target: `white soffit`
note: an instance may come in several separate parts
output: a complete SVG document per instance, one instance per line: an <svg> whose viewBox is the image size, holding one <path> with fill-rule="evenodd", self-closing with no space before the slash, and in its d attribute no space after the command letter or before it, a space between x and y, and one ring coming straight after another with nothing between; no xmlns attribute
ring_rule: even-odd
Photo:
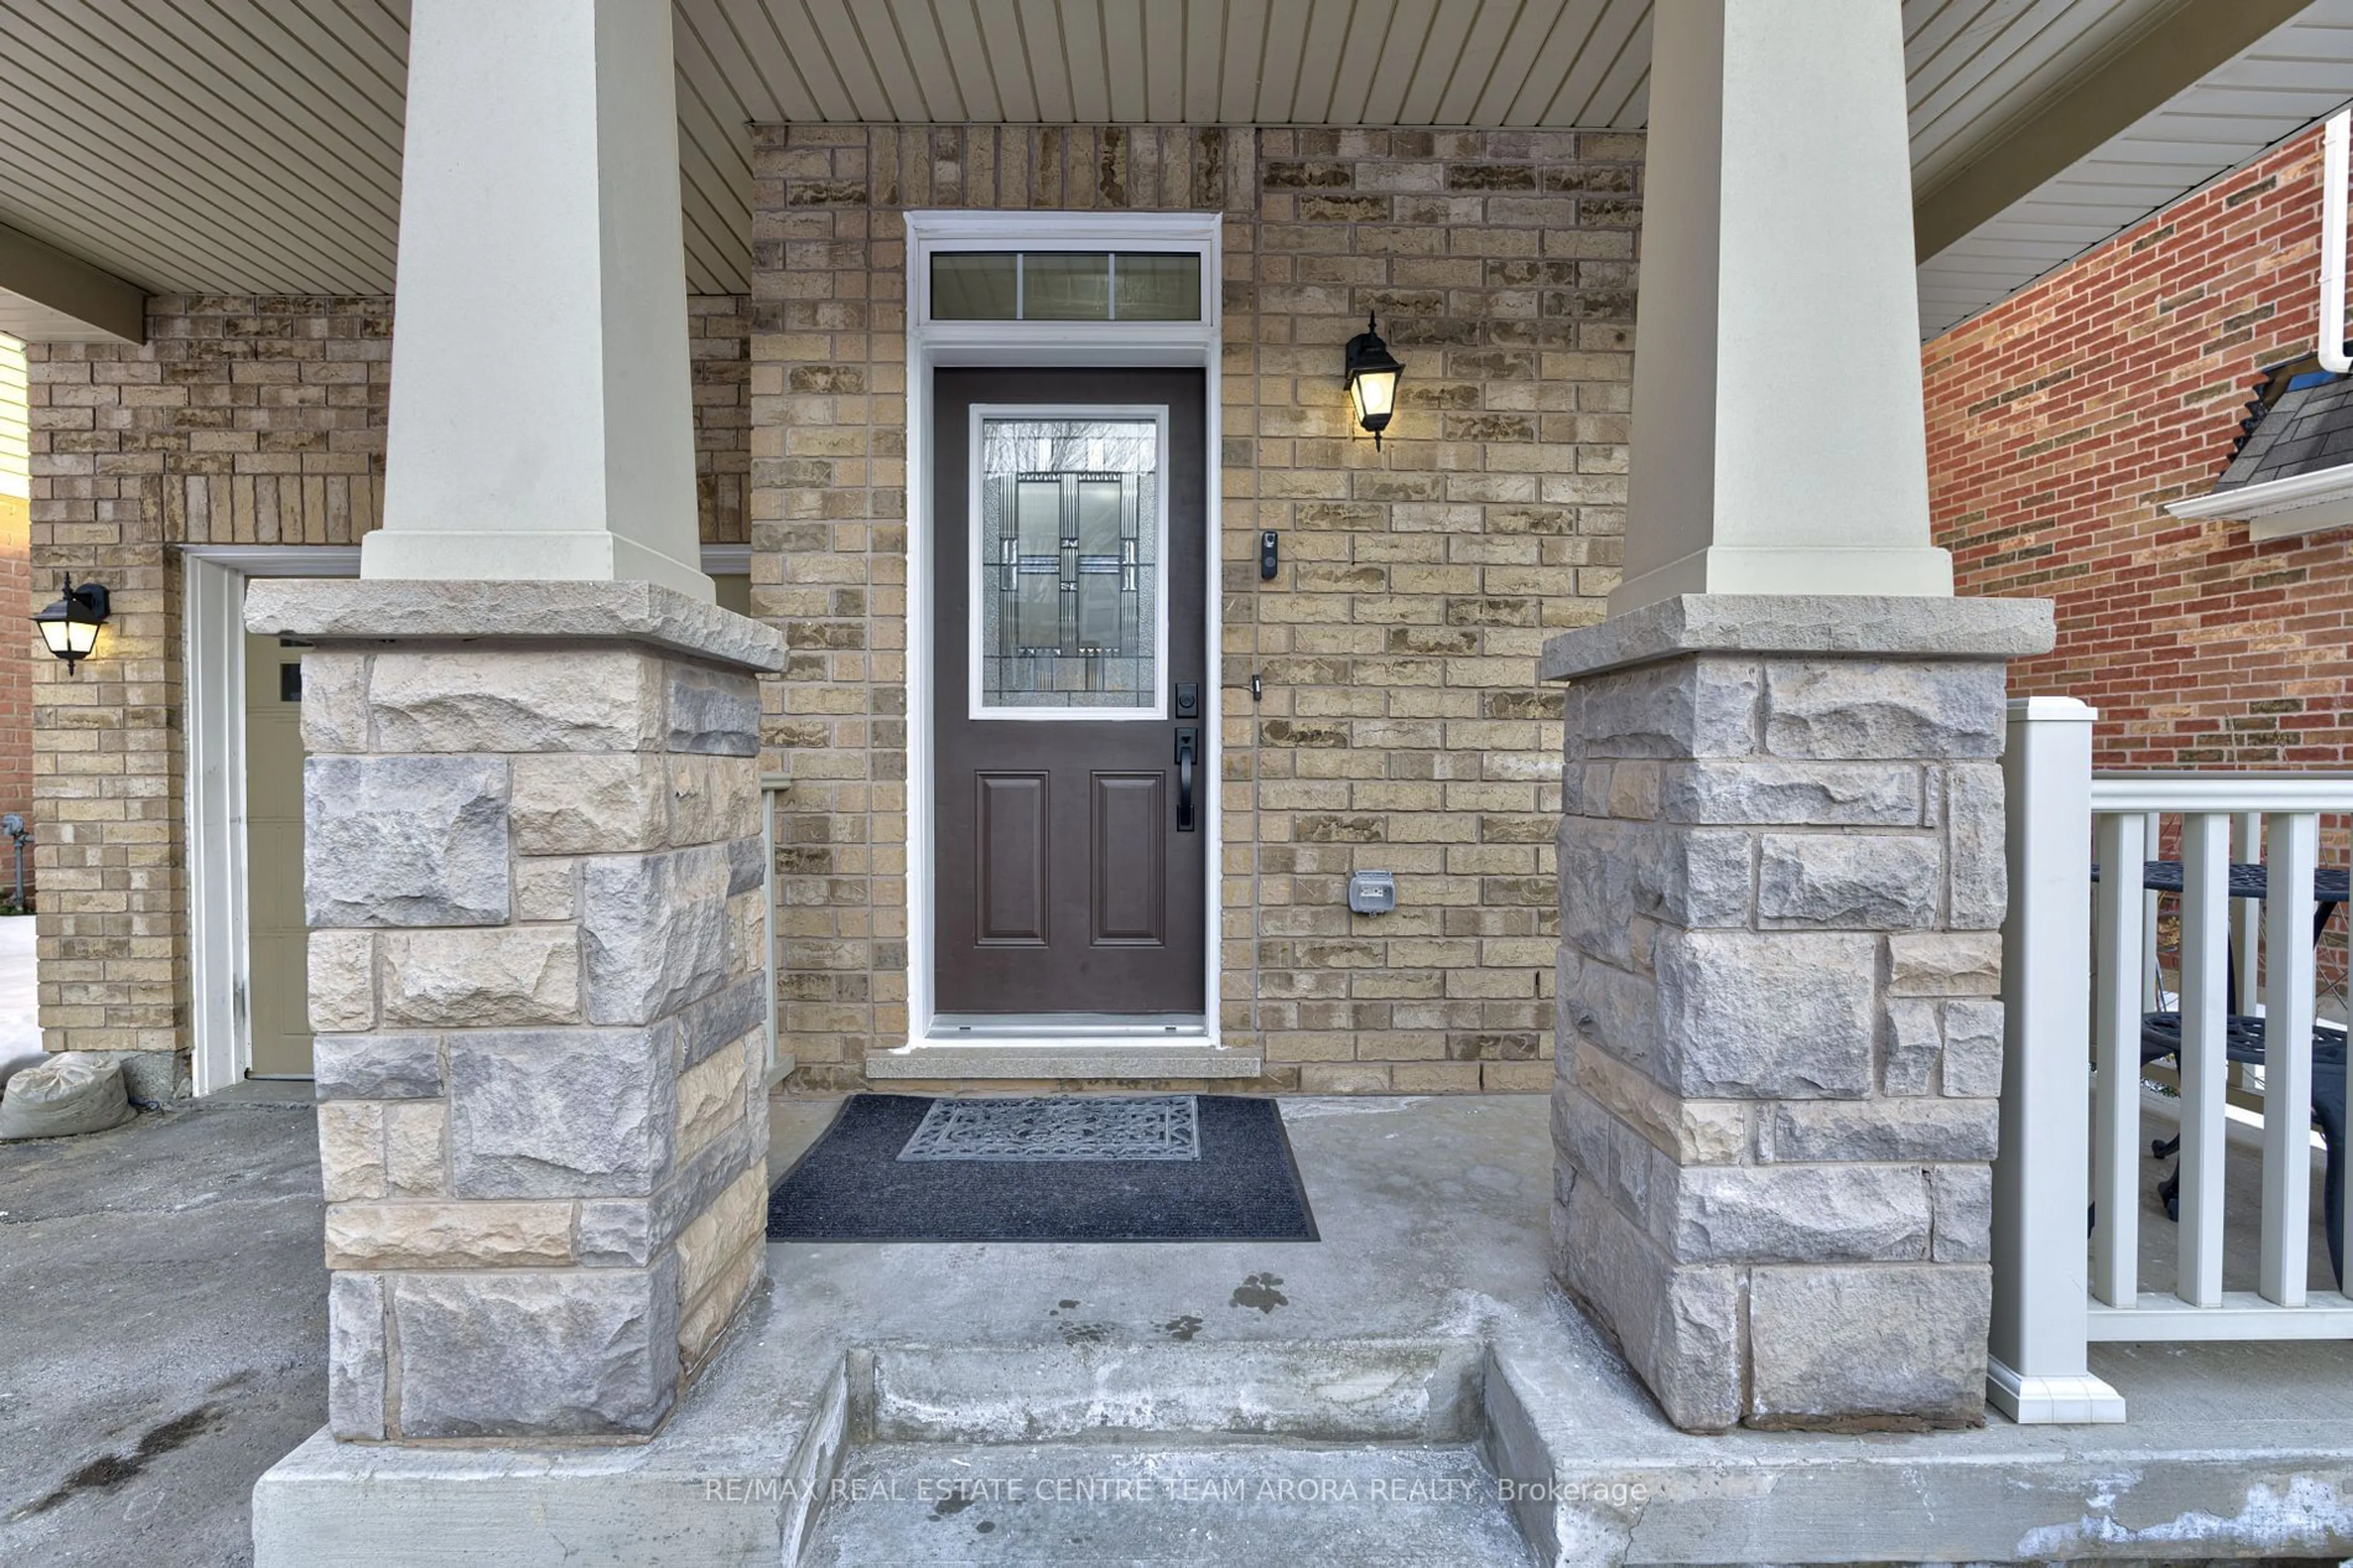
<svg viewBox="0 0 2353 1568"><path fill-rule="evenodd" d="M750 271L751 121L1069 121L1634 128L1645 122L1651 0L674 0L688 283L697 292L745 292ZM0 222L153 292L378 294L393 287L408 0L0 0ZM1915 165L1924 182L1957 166L2185 0L1904 0ZM1922 271L1932 320L1995 297L2313 117L2285 60L2268 78L2227 89L2263 102L2204 128L2196 155L2146 162L2142 151L2091 159L2012 229L2008 212ZM0 329L50 336L28 302L0 294ZM2337 52L2306 59L2305 76L2345 79Z"/></svg>
<svg viewBox="0 0 2353 1568"><path fill-rule="evenodd" d="M2353 0L2318 0L2298 16L2132 123L2128 128L1926 259L1919 268L1923 332L1933 337L2327 116L2353 96ZM2232 3L2229 0L2192 0L2193 4Z"/></svg>

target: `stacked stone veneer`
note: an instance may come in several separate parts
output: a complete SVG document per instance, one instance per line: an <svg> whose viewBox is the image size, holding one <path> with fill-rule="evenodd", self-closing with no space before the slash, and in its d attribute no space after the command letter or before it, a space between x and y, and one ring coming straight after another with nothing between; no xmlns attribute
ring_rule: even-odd
<svg viewBox="0 0 2353 1568"><path fill-rule="evenodd" d="M306 894L332 1318L331 1425L341 1438L592 1436L650 1432L763 1273L765 1018L755 682L750 668L638 641L560 639L578 611L556 600L604 592L685 605L646 585L501 584L517 619L542 598L555 638L353 643L318 600L380 612L385 584L257 586L248 605L257 630L298 630L322 645L304 658ZM448 597L439 585L390 584L391 591Z"/></svg>
<svg viewBox="0 0 2353 1568"><path fill-rule="evenodd" d="M2006 911L2002 771L2006 657L2049 647L2048 605L2009 602L1679 600L1555 641L1546 672L1575 676L1567 703L1556 1092L1555 1272L1609 1330L1681 1426L1960 1424L1981 1418L1989 1300L1989 1202L2002 1066L2000 928Z"/></svg>

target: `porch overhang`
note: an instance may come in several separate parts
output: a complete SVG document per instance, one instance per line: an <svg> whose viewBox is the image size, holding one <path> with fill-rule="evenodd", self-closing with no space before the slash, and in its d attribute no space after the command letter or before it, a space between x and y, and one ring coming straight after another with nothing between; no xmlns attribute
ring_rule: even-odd
<svg viewBox="0 0 2353 1568"><path fill-rule="evenodd" d="M144 342L144 292L104 270L20 230L0 224L0 331L26 342Z"/></svg>
<svg viewBox="0 0 2353 1568"><path fill-rule="evenodd" d="M749 291L753 124L814 121L921 124L1122 123L1637 130L1648 123L1652 7L1643 0L1492 0L1412 14L1323 0L1178 7L1077 0L1013 49L982 47L980 9L868 6L850 0L677 0L673 6L687 286L699 294ZM7 57L24 62L0 110L0 330L33 341L137 337L141 293L387 294L392 291L409 31L405 0L371 0L341 29L220 0L201 0L162 22L37 0L0 23ZM1903 0L1923 331L1939 332L2336 109L2353 55L2353 0L2252 0L2232 6L2169 0L2068 0L2054 5ZM240 62L268 58L269 84Z"/></svg>

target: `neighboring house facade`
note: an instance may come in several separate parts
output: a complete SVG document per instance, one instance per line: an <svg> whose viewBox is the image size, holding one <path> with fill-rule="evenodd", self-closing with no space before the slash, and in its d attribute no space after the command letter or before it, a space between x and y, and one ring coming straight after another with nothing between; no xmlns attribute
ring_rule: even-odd
<svg viewBox="0 0 2353 1568"><path fill-rule="evenodd" d="M2099 763L2117 768L2344 768L2353 762L2353 570L2344 521L2305 514L2283 533L2219 497L2250 483L2338 468L2353 458L2339 416L2345 384L2313 365L2323 205L2321 131L2316 127L2198 190L1926 345L1923 357L1936 537L1954 552L1957 586L1971 594L2049 596L2056 603L2058 647L2012 673L2019 689L2072 695L2096 707ZM2219 500L2203 518L2171 514L2212 490Z"/></svg>

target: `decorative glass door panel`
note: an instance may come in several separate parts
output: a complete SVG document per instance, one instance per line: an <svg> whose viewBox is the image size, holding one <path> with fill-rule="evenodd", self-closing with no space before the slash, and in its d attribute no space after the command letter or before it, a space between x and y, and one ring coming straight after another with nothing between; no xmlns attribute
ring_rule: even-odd
<svg viewBox="0 0 2353 1568"><path fill-rule="evenodd" d="M974 531L973 585L978 615L972 619L972 717L1050 718L1079 710L1095 719L1162 717L1166 628L1163 569L1166 410L1148 409L1111 419L1093 410L1069 418L1029 409L1013 416L976 410L979 527Z"/></svg>

